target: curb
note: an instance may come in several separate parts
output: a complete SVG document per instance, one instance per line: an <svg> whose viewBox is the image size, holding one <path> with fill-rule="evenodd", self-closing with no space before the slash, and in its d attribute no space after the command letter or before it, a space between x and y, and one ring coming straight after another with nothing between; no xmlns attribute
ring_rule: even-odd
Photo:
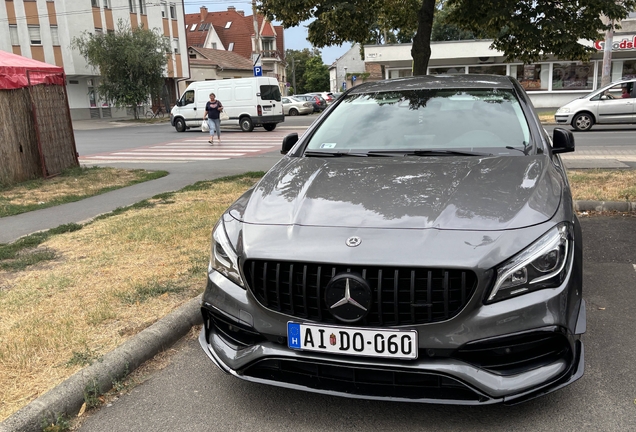
<svg viewBox="0 0 636 432"><path fill-rule="evenodd" d="M590 211L603 212L636 212L636 202L616 202L594 201L584 201L574 201L574 210L578 212Z"/></svg>
<svg viewBox="0 0 636 432"><path fill-rule="evenodd" d="M0 432L41 432L43 420L53 421L56 416L63 413L69 416L77 414L84 402L84 392L88 385L99 388L100 394L111 389L114 381L124 377L160 352L167 349L190 331L192 327L202 323L200 308L201 296L197 296L107 354L102 359L79 371L63 382L36 399L0 423Z"/></svg>

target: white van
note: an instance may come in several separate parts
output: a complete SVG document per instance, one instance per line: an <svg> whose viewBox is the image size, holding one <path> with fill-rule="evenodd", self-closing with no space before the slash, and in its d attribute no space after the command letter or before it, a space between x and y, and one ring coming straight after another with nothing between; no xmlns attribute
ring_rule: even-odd
<svg viewBox="0 0 636 432"><path fill-rule="evenodd" d="M269 131L274 130L277 124L284 121L283 107L278 83L275 78L267 77L251 77L247 78L200 81L191 83L171 111L171 124L179 133L191 128L200 128L205 111L206 104L209 100L209 94L214 93L231 119L222 121L222 125L239 125L243 131L250 132L257 126L262 126Z"/></svg>

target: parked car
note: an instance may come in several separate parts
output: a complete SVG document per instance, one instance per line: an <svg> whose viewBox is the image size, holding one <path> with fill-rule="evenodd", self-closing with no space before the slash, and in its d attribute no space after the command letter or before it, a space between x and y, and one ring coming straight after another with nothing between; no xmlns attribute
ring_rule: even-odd
<svg viewBox="0 0 636 432"><path fill-rule="evenodd" d="M491 75L436 75L366 83L354 88L340 99L323 120L300 137L292 133L282 140L283 157L259 182L226 210L213 229L207 284L202 300L203 328L198 339L205 353L222 370L244 380L313 392L357 398L461 404L516 403L556 390L582 377L584 361L581 337L586 327L585 302L582 297L582 235L560 153L575 151L572 132L557 127L550 138L530 105L528 95L513 77Z"/></svg>
<svg viewBox="0 0 636 432"><path fill-rule="evenodd" d="M301 114L309 114L313 113L314 109L312 103L307 101L297 99L293 97L282 97L283 109L285 115L294 116Z"/></svg>
<svg viewBox="0 0 636 432"><path fill-rule="evenodd" d="M316 95L320 96L326 101L327 105L330 105L334 100L335 102L335 98L331 92L313 92L308 94Z"/></svg>
<svg viewBox="0 0 636 432"><path fill-rule="evenodd" d="M321 96L309 94L302 94L300 95L294 95L295 98L306 101L311 102L314 108L314 112L320 112L324 110L327 106L326 102Z"/></svg>
<svg viewBox="0 0 636 432"><path fill-rule="evenodd" d="M557 110L555 117L556 122L560 124L568 124L578 131L589 131L594 124L625 124L636 123L636 78L614 82L587 95L572 101Z"/></svg>

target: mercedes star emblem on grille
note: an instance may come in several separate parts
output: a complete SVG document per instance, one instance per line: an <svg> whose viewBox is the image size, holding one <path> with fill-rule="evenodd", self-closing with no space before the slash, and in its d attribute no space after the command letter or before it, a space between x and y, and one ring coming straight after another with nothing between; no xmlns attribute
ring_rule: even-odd
<svg viewBox="0 0 636 432"><path fill-rule="evenodd" d="M344 322L354 322L360 320L369 313L371 307L372 301L371 289L365 280L358 275L350 273L342 273L335 276L329 283L325 289L325 301L328 309L334 317Z"/></svg>
<svg viewBox="0 0 636 432"><path fill-rule="evenodd" d="M354 237L349 237L345 242L347 246L351 247L355 247L361 244L361 240L362 241L360 237L352 236Z"/></svg>

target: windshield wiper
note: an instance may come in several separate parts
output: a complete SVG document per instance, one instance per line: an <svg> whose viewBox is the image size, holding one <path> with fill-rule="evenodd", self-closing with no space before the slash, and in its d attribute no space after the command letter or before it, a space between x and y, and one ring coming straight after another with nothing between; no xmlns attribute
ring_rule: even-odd
<svg viewBox="0 0 636 432"><path fill-rule="evenodd" d="M370 154L374 152L368 152L358 153L347 151L337 151L333 152L319 151L305 151L303 156L316 157L339 157L346 156L357 157L380 156L392 156L388 154Z"/></svg>
<svg viewBox="0 0 636 432"><path fill-rule="evenodd" d="M397 150L375 151L371 151L367 153L370 155L387 155L394 154L392 155L415 156L492 156L492 153L485 153L464 151L437 149L426 150L422 149L423 150Z"/></svg>
<svg viewBox="0 0 636 432"><path fill-rule="evenodd" d="M505 147L506 149L515 150L522 152L525 156L529 155L530 151L532 147L528 142L524 141L523 142L523 149L521 149L511 146L507 146Z"/></svg>

